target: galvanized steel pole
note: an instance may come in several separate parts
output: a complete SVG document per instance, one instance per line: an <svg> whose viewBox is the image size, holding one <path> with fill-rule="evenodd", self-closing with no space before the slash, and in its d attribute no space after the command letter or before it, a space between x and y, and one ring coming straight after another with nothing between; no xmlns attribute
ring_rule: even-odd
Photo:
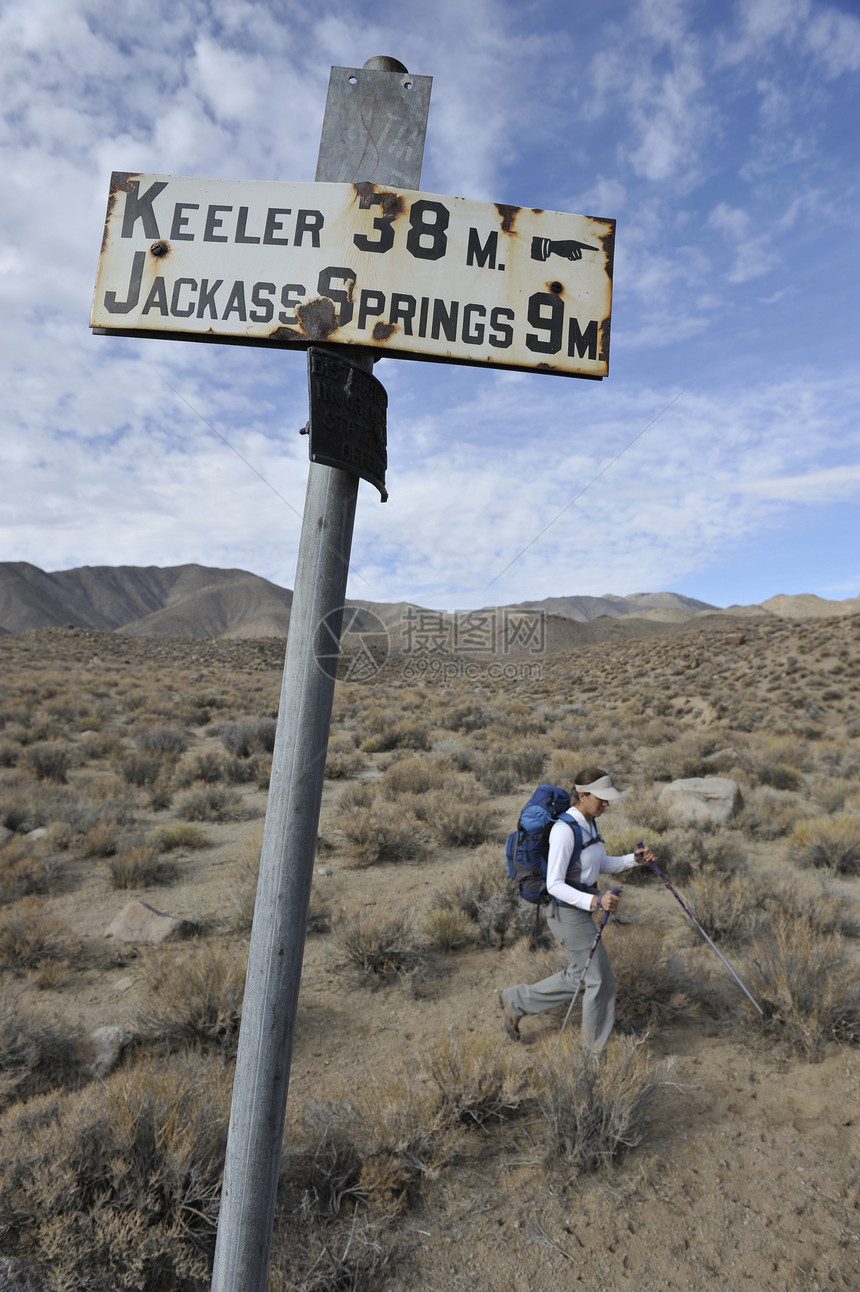
<svg viewBox="0 0 860 1292"><path fill-rule="evenodd" d="M326 619L328 654L334 629L339 640L359 477L312 461L309 474L284 669L237 1058L213 1276L212 1292L265 1292L305 937L334 687L333 668L320 668L315 657L316 628ZM430 77L409 78L404 67L393 59L374 58L361 69L332 69L316 179L331 182L369 182L419 188ZM416 126L416 87L424 95L423 118ZM365 356L360 365L372 372L373 357Z"/></svg>

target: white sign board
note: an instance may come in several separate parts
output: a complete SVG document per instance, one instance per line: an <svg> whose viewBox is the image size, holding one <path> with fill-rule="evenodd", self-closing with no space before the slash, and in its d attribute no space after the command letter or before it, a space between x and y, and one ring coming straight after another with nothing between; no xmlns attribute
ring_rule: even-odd
<svg viewBox="0 0 860 1292"><path fill-rule="evenodd" d="M303 348L316 343L356 346L399 357L532 370L599 379L608 373L614 220L487 203L368 184L284 183L113 173L90 325L99 333Z"/></svg>

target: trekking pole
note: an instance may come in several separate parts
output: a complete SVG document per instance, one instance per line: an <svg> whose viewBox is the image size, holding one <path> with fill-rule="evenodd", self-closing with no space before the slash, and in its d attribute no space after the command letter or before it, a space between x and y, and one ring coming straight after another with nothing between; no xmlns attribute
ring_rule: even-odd
<svg viewBox="0 0 860 1292"><path fill-rule="evenodd" d="M599 924L596 935L589 952L585 967L569 1006L560 1030L559 1038L564 1031L580 990L584 983L590 964L603 933L604 928L610 916L610 911L605 911ZM620 896L622 889L615 886L611 891L615 896Z"/></svg>
<svg viewBox="0 0 860 1292"><path fill-rule="evenodd" d="M721 960L730 973L760 1014L764 1017L764 1012L738 975L695 917L656 862L646 861L647 865L660 877L665 886L677 900L686 914ZM635 852L646 847L642 840L636 846Z"/></svg>

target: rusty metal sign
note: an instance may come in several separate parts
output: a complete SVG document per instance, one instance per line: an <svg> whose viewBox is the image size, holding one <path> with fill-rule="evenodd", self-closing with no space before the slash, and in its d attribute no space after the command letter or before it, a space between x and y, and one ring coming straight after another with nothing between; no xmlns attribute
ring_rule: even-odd
<svg viewBox="0 0 860 1292"><path fill-rule="evenodd" d="M352 472L375 486L380 492L383 503L388 499L385 483L387 463L387 392L380 381L337 353L312 347L308 353L309 411L309 455L311 460Z"/></svg>
<svg viewBox="0 0 860 1292"><path fill-rule="evenodd" d="M357 346L383 355L601 379L608 369L615 220L467 200L374 184L285 183L192 178L123 172L113 174L90 326L101 333L305 349L314 344Z"/></svg>

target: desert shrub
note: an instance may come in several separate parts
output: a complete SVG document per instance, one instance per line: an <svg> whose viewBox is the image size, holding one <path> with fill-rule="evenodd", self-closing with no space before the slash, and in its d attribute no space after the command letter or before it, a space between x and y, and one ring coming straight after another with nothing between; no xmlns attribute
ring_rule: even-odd
<svg viewBox="0 0 860 1292"><path fill-rule="evenodd" d="M468 915L462 910L441 909L437 907L429 912L424 922L423 929L432 947L449 952L455 950L462 946L466 938L466 934L471 922Z"/></svg>
<svg viewBox="0 0 860 1292"><path fill-rule="evenodd" d="M437 762L433 762L428 759L414 756L396 760L386 769L379 783L379 792L384 795L395 797L406 794L425 794L433 790L438 790L444 785L446 778L445 768Z"/></svg>
<svg viewBox="0 0 860 1292"><path fill-rule="evenodd" d="M125 840L119 844L115 854L107 859L107 872L112 888L119 890L131 890L171 882L175 876L175 869L172 864L161 859L158 844L137 840Z"/></svg>
<svg viewBox="0 0 860 1292"><path fill-rule="evenodd" d="M669 831L666 838L672 845L674 864L674 873L680 877L680 871L683 867L690 873L697 874L701 871L719 872L725 875L744 873L747 867L747 856L738 833L725 831L716 824L709 832L703 832L700 826L686 826Z"/></svg>
<svg viewBox="0 0 860 1292"><path fill-rule="evenodd" d="M658 801L659 788L653 784L627 791L613 810L613 824L623 834L629 833L637 836L643 832L655 835L663 835L673 824L671 813L667 807Z"/></svg>
<svg viewBox="0 0 860 1292"><path fill-rule="evenodd" d="M188 743L188 737L187 733L176 728L165 726L136 729L134 733L135 742L139 750L149 753L177 757L186 750Z"/></svg>
<svg viewBox="0 0 860 1292"><path fill-rule="evenodd" d="M515 1066L511 1052L507 1047L500 1048L494 1038L475 1035L465 1038L457 1037L450 1028L444 1038L424 1050L420 1055L422 1067L436 1087L438 1115L443 1123L481 1128L488 1123L508 1120L519 1112L527 1098L528 1078L525 1072Z"/></svg>
<svg viewBox="0 0 860 1292"><path fill-rule="evenodd" d="M139 1062L74 1095L43 1095L3 1115L4 1154L0 1169L0 1217L5 1253L35 1261L50 1272L51 1286L99 1292L133 1292L156 1287L172 1292L203 1285L208 1279L218 1213L229 1094L227 1074L187 1057L169 1062Z"/></svg>
<svg viewBox="0 0 860 1292"><path fill-rule="evenodd" d="M187 822L177 822L163 827L155 833L153 841L158 850L166 852L182 849L195 849L205 847L209 841L205 830L198 825Z"/></svg>
<svg viewBox="0 0 860 1292"><path fill-rule="evenodd" d="M245 813L242 797L235 791L224 787L211 785L198 787L185 793L177 809L178 816L184 821L205 822L216 822L240 819Z"/></svg>
<svg viewBox="0 0 860 1292"><path fill-rule="evenodd" d="M767 787L755 787L746 795L744 807L730 822L730 826L739 830L743 834L765 841L773 840L787 835L808 813L808 808L798 799L797 795Z"/></svg>
<svg viewBox="0 0 860 1292"><path fill-rule="evenodd" d="M36 897L26 897L0 911L0 966L18 974L28 970L36 970L51 962L68 962L80 952L81 942L74 930L65 922L46 913L43 901Z"/></svg>
<svg viewBox="0 0 860 1292"><path fill-rule="evenodd" d="M258 717L251 719L242 719L224 723L219 730L219 737L226 750L235 757L246 758L256 752L272 753L274 749L275 737L277 723L275 719L266 717Z"/></svg>
<svg viewBox="0 0 860 1292"><path fill-rule="evenodd" d="M391 805L374 805L368 808L359 808L352 813L339 818L338 825L346 840L348 856L355 866L365 867L383 862L413 861L423 855L426 845L425 832L415 816Z"/></svg>
<svg viewBox="0 0 860 1292"><path fill-rule="evenodd" d="M62 870L62 863L41 853L38 848L28 841L12 837L0 846L0 905L30 895L47 893Z"/></svg>
<svg viewBox="0 0 860 1292"><path fill-rule="evenodd" d="M704 930L718 945L741 946L754 934L761 922L765 904L765 888L746 876L712 870L702 870L690 886L687 904ZM691 937L700 937L692 923L688 920Z"/></svg>
<svg viewBox="0 0 860 1292"><path fill-rule="evenodd" d="M485 842L492 837L495 814L490 806L471 799L464 799L455 794L434 792L426 796L424 806L427 813L421 812L443 844L458 847L474 847Z"/></svg>
<svg viewBox="0 0 860 1292"><path fill-rule="evenodd" d="M145 750L130 753L119 762L119 770L128 783L139 788L148 788L160 781L171 780L175 765L175 756L157 751Z"/></svg>
<svg viewBox="0 0 860 1292"><path fill-rule="evenodd" d="M191 1043L219 1050L224 1057L235 1053L241 1015L245 978L245 959L231 947L215 945L189 948L179 955L166 955L163 951L149 955L145 963L146 978L154 998L153 1004L141 1015L140 1024L157 1038L173 1043Z"/></svg>
<svg viewBox="0 0 860 1292"><path fill-rule="evenodd" d="M473 732L486 727L491 720L491 716L483 706L479 704L466 702L452 705L439 716L438 725L446 730L468 732Z"/></svg>
<svg viewBox="0 0 860 1292"><path fill-rule="evenodd" d="M102 820L94 823L80 838L78 844L78 850L83 857L109 857L115 854L119 846L121 835L121 828L116 822L108 820Z"/></svg>
<svg viewBox="0 0 860 1292"><path fill-rule="evenodd" d="M792 859L801 864L824 868L838 874L853 875L860 873L860 817L843 812L824 819L813 819L799 822L794 828L789 839L789 849Z"/></svg>
<svg viewBox="0 0 860 1292"><path fill-rule="evenodd" d="M185 789L197 781L213 785L226 778L226 758L212 749L187 756L177 765L174 775L174 783Z"/></svg>
<svg viewBox="0 0 860 1292"><path fill-rule="evenodd" d="M378 985L415 972L423 962L423 952L413 932L411 918L407 912L388 914L362 911L342 918L334 928L335 943L344 957L344 963L357 971L364 981L372 985Z"/></svg>
<svg viewBox="0 0 860 1292"><path fill-rule="evenodd" d="M97 731L91 727L83 728L91 733L87 739L81 742L80 748L84 750L87 758L91 760L110 759L117 762L121 759L124 749L121 737L114 731Z"/></svg>
<svg viewBox="0 0 860 1292"><path fill-rule="evenodd" d="M340 734L329 741L326 758L325 777L330 780L343 779L348 779L357 775L362 769L365 761L356 749L352 735Z"/></svg>
<svg viewBox="0 0 860 1292"><path fill-rule="evenodd" d="M856 799L857 789L855 781L841 778L834 778L816 784L813 791L815 799L827 813L836 813L844 811L849 805L856 806Z"/></svg>
<svg viewBox="0 0 860 1292"><path fill-rule="evenodd" d="M382 1074L364 1098L351 1090L326 1103L314 1105L291 1123L286 1138L288 1148L281 1168L279 1210L296 1234L276 1230L275 1248L281 1248L281 1260L289 1255L294 1281L296 1268L307 1268L310 1256L319 1262L324 1251L343 1247L343 1230L338 1227L342 1214L354 1233L366 1233L362 1218L379 1226L403 1213L418 1197L424 1175L435 1175L450 1153L452 1133L440 1127L433 1092L416 1094L397 1073L386 1079ZM291 1282L290 1286L313 1288L369 1288L379 1286L363 1267L360 1280L354 1282L355 1270L341 1262L337 1280Z"/></svg>
<svg viewBox="0 0 860 1292"><path fill-rule="evenodd" d="M80 1074L80 1066L76 1054L76 1038L60 1031L53 1025L21 1011L18 1006L0 1004L0 1112L9 1105L55 1089L67 1088L76 1084Z"/></svg>
<svg viewBox="0 0 860 1292"><path fill-rule="evenodd" d="M69 749L65 744L58 742L40 742L29 745L20 762L40 780L48 780L65 785L72 762Z"/></svg>
<svg viewBox="0 0 860 1292"><path fill-rule="evenodd" d="M657 1022L666 1023L693 1016L698 1012L702 1001L702 990L688 970L680 954L667 944L663 930L652 924L617 926L608 930L607 942L618 992L617 1021L619 1028L625 1032L638 1032Z"/></svg>
<svg viewBox="0 0 860 1292"><path fill-rule="evenodd" d="M476 762L475 771L479 778L490 788L489 782L495 777L504 780L511 777L514 785L525 783L538 783L541 779L546 761L546 753L534 745L522 742L510 744L502 742L501 747L480 757Z"/></svg>
<svg viewBox="0 0 860 1292"><path fill-rule="evenodd" d="M632 1037L611 1041L600 1057L569 1034L546 1049L537 1062L537 1097L543 1130L546 1162L568 1177L610 1166L621 1153L639 1144L645 1134L648 1112L659 1084L641 1038Z"/></svg>
<svg viewBox="0 0 860 1292"><path fill-rule="evenodd" d="M758 935L751 952L752 969L746 980L764 1012L762 1023L771 1039L775 1031L797 1053L811 1061L819 1060L826 1041L835 1040L860 1044L860 973L855 962L847 954L842 938L837 934L822 932L808 915L801 917L783 912Z"/></svg>

